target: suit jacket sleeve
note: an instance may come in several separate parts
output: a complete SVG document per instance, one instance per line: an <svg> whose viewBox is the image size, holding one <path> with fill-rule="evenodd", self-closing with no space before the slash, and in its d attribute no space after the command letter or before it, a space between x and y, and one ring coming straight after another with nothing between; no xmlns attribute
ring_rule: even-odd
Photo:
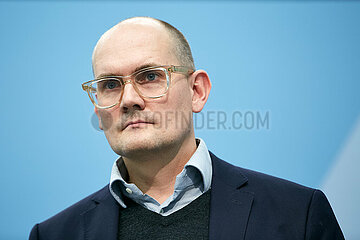
<svg viewBox="0 0 360 240"><path fill-rule="evenodd" d="M306 240L343 240L344 238L342 232L334 214L330 205L324 193L319 190L315 190L313 194L311 202L308 211L308 218L306 226Z"/></svg>

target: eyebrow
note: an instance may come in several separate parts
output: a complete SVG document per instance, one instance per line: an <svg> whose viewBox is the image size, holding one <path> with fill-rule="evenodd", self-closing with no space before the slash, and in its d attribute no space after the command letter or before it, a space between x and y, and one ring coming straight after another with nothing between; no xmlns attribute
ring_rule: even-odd
<svg viewBox="0 0 360 240"><path fill-rule="evenodd" d="M133 73L146 68L151 67L160 66L162 66L156 63L147 63L142 65L141 65L134 69L130 75ZM110 76L124 76L126 75L122 75L111 73L104 73L100 74L97 78L97 79Z"/></svg>

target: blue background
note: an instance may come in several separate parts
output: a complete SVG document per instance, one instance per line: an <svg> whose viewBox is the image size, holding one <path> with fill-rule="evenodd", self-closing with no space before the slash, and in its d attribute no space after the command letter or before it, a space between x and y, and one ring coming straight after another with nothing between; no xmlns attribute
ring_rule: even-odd
<svg viewBox="0 0 360 240"><path fill-rule="evenodd" d="M360 43L360 3L355 1L320 1L312 2L280 1L174 2L165 1L153 2L80 1L74 2L20 2L0 2L0 122L1 126L0 151L0 181L1 187L0 210L0 239L26 239L33 225L55 214L108 183L112 164L117 157L110 148L102 132L96 129L91 102L81 88L81 83L92 79L91 62L92 50L101 34L121 20L134 16L152 16L167 21L181 30L187 38L192 48L196 67L207 70L212 81L213 89L203 113L225 111L228 120L227 126L231 126L231 119L235 111L269 114L269 128L216 129L205 127L197 130L196 135L204 139L209 149L222 158L234 164L291 180L312 187L323 189L329 197L347 239L360 239L358 224L360 195L358 170L360 170Z"/></svg>

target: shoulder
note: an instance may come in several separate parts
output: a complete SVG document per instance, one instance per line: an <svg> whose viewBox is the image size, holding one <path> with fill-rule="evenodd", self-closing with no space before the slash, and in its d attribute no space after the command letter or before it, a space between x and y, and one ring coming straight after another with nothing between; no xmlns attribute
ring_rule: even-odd
<svg viewBox="0 0 360 240"><path fill-rule="evenodd" d="M325 195L319 190L301 185L290 181L262 173L239 167L234 166L216 157L214 154L210 153L213 167L213 172L212 193L217 200L216 207L224 203L229 203L233 202L242 203L248 202L251 213L248 220L249 232L247 233L251 239L262 239L262 236L266 233L270 235L285 234L287 240L291 235L295 239L301 235L303 239L344 239L344 238L335 216ZM240 216L230 215L233 220ZM257 227L261 224L261 230Z"/></svg>
<svg viewBox="0 0 360 240"><path fill-rule="evenodd" d="M309 202L317 191L322 194L320 190L304 186L300 184L287 180L266 174L244 168L238 167L233 165L218 158L214 154L210 153L214 171L214 181L223 181L229 184L236 183L241 179L241 190L255 194L256 197L271 199L271 198L280 199L283 201L287 201L295 198Z"/></svg>
<svg viewBox="0 0 360 240"><path fill-rule="evenodd" d="M43 223L49 222L56 221L59 219L64 219L71 218L75 216L81 215L85 212L94 207L97 201L107 197L109 194L109 189L107 184L106 186L81 200L62 211L45 221Z"/></svg>
<svg viewBox="0 0 360 240"><path fill-rule="evenodd" d="M105 187L81 200L62 211L48 219L40 223L35 225L30 234L30 239L37 239L37 237L33 237L40 234L40 231L42 236L53 236L59 234L72 233L69 229L82 229L82 215L88 211L96 207L97 202L110 196L108 185L105 186Z"/></svg>
<svg viewBox="0 0 360 240"><path fill-rule="evenodd" d="M309 195L309 197L313 194L316 189L299 184L285 179L270 175L251 170L243 168L237 167L238 171L242 172L248 179L249 188L256 190L260 190L266 192L275 192L278 194L292 193L296 195L298 193L305 194Z"/></svg>

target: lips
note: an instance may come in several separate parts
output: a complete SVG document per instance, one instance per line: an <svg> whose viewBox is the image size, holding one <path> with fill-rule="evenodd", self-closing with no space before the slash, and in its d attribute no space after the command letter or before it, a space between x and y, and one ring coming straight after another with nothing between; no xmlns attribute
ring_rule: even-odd
<svg viewBox="0 0 360 240"><path fill-rule="evenodd" d="M124 126L123 130L129 127L138 127L144 124L153 124L152 122L141 120L134 120L127 122Z"/></svg>

